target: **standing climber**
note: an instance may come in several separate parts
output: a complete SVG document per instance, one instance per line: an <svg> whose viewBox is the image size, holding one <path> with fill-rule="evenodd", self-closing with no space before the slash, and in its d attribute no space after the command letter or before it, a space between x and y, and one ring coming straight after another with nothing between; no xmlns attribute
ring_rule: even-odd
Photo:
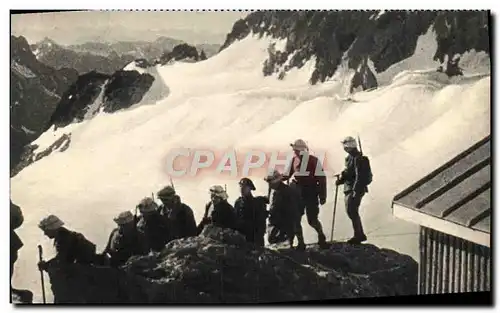
<svg viewBox="0 0 500 313"><path fill-rule="evenodd" d="M203 230L206 225L211 224L218 227L223 228L236 229L236 216L235 211L232 205L227 202L228 196L226 192L222 186L218 185L214 185L209 189L211 200L206 204L204 216L202 220L199 224L197 228L197 233L200 234Z"/></svg>
<svg viewBox="0 0 500 313"><path fill-rule="evenodd" d="M276 170L264 179L268 183L273 192L271 197L269 213L269 224L279 231L285 234L289 242L291 248L293 248L294 237L296 236L298 240L297 250L304 250L305 246L300 219L301 219L300 210L298 206L299 195L289 186L283 183L284 177ZM271 237L268 241L273 244Z"/></svg>
<svg viewBox="0 0 500 313"><path fill-rule="evenodd" d="M171 186L166 186L157 193L158 198L161 200L162 204L158 209L160 213L168 219L171 230L172 239L176 239L197 236L197 226L192 209L181 201L180 197L176 194L175 189Z"/></svg>
<svg viewBox="0 0 500 313"><path fill-rule="evenodd" d="M110 255L110 265L116 267L124 264L131 256L147 254L148 251L145 238L142 233L138 232L134 224L134 217L130 211L126 211L119 214L114 220L118 227L112 231L105 249L103 253Z"/></svg>
<svg viewBox="0 0 500 313"><path fill-rule="evenodd" d="M363 156L357 148L357 141L352 137L348 135L342 142L344 149L348 154L345 160L345 167L336 183L338 185L344 184L345 204L346 210L349 217L351 219L354 232L354 236L347 242L357 244L368 240L364 232L359 212L359 207L362 199L366 192L368 191L367 186L362 177L365 171L362 166Z"/></svg>
<svg viewBox="0 0 500 313"><path fill-rule="evenodd" d="M54 215L50 215L39 222L39 227L47 237L54 240L54 245L57 253L55 257L48 261L41 261L38 265L40 270L47 270L48 267L60 264L70 264L74 263L85 264L93 264L96 259L96 246L81 234L77 232L71 231L64 227L64 222Z"/></svg>
<svg viewBox="0 0 500 313"><path fill-rule="evenodd" d="M24 218L20 207L15 204L10 200L10 227L11 231L10 232L10 271L11 291L16 291L12 287L12 278L14 269L14 265L18 258L18 252L24 245L19 236L16 234L15 229L19 228L22 224L24 222Z"/></svg>
<svg viewBox="0 0 500 313"><path fill-rule="evenodd" d="M294 156L291 163L289 175L286 179L293 177L291 186L296 189L301 199L299 207L301 217L305 213L307 217L308 224L315 229L318 235L318 244L323 247L326 245L326 240L321 223L318 218L319 212L319 205L324 205L326 201L327 189L326 175L324 173L318 158L313 155L309 154L308 148L304 140L298 138L291 146L294 152ZM300 169L304 170L309 173L302 174ZM304 162L308 162L306 166L303 165Z"/></svg>
<svg viewBox="0 0 500 313"><path fill-rule="evenodd" d="M146 238L148 249L157 252L161 251L172 238L169 222L165 217L158 212L158 206L151 197L145 197L137 206L141 214L141 216L137 224L137 230Z"/></svg>
<svg viewBox="0 0 500 313"><path fill-rule="evenodd" d="M254 197L252 193L255 189L253 182L248 178L242 178L239 183L241 195L235 202L234 206L237 217L237 229L245 236L247 241L258 246L264 246L264 237L266 229L266 221L268 214L266 207L268 201L267 198L260 196Z"/></svg>

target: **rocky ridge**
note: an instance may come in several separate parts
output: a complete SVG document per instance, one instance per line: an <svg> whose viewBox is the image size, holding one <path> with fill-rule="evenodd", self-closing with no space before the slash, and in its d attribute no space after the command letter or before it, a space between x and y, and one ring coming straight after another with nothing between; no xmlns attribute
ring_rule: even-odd
<svg viewBox="0 0 500 313"><path fill-rule="evenodd" d="M117 269L100 266L69 265L63 268L49 268L49 274L56 303L270 303L327 299L411 295L417 293L417 263L409 257L387 249L380 249L370 244L354 246L343 243L333 243L329 249L323 250L311 245L304 253L283 249L254 248L238 233L230 230L207 226L200 236L176 240L168 243L162 252L140 257L133 257L122 267Z"/></svg>

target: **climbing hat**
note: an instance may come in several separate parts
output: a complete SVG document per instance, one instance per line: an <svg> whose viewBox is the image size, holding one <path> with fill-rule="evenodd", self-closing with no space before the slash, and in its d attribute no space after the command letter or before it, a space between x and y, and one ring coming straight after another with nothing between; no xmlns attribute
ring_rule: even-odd
<svg viewBox="0 0 500 313"><path fill-rule="evenodd" d="M125 212L121 212L118 216L114 218L114 220L118 225L122 225L130 223L134 221L134 217L130 211L123 211Z"/></svg>
<svg viewBox="0 0 500 313"><path fill-rule="evenodd" d="M172 186L168 185L160 190L157 194L158 198L163 199L169 199L176 195L175 189Z"/></svg>
<svg viewBox="0 0 500 313"><path fill-rule="evenodd" d="M291 147L295 150L301 151L305 151L308 150L308 147L304 140L300 139L298 139L294 141L296 142L290 144Z"/></svg>
<svg viewBox="0 0 500 313"><path fill-rule="evenodd" d="M276 170L275 170L263 179L269 183L275 183L279 182L283 180L283 175Z"/></svg>
<svg viewBox="0 0 500 313"><path fill-rule="evenodd" d="M64 222L54 215L50 215L45 218L41 220L38 226L44 231L51 230L56 230L63 226Z"/></svg>
<svg viewBox="0 0 500 313"><path fill-rule="evenodd" d="M139 203L138 207L141 213L147 213L156 211L158 207L157 205L152 198L148 197L146 197Z"/></svg>
<svg viewBox="0 0 500 313"><path fill-rule="evenodd" d="M225 200L229 197L228 196L226 192L222 186L218 185L213 185L209 190L210 194L213 196L215 196Z"/></svg>
<svg viewBox="0 0 500 313"><path fill-rule="evenodd" d="M352 148L357 148L357 143L355 138L351 136L349 136L345 138L340 142L345 146L343 147Z"/></svg>
<svg viewBox="0 0 500 313"><path fill-rule="evenodd" d="M256 189L252 181L248 178L243 178L239 181L239 185L242 186L246 186L250 187L251 190L256 190Z"/></svg>

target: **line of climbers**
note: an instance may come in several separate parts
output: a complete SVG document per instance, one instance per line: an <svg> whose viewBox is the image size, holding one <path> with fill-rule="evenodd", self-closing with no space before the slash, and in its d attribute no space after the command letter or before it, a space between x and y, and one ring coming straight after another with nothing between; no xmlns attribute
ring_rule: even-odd
<svg viewBox="0 0 500 313"><path fill-rule="evenodd" d="M327 197L327 182L325 174L315 175L323 172L317 157L309 154L307 144L299 138L291 146L295 153L288 175L284 175L275 170L263 179L268 183L269 191L267 196L254 196L255 186L249 178L242 178L239 182L241 195L232 206L228 201L228 196L223 186L215 185L210 188L210 200L206 205L202 220L196 224L192 209L183 202L172 186L166 186L156 194L162 203L159 207L152 198L144 198L136 207L141 213L140 218L128 211L120 213L114 220L118 227L111 232L107 245L103 252L96 255L96 246L81 234L67 229L58 217L50 215L42 220L39 225L47 237L53 239L57 254L52 260L38 263L40 270L45 270L50 262L79 263L119 266L125 263L131 256L147 254L151 251L160 251L171 240L199 235L207 224L211 224L223 228L233 229L243 234L248 242L258 247L264 246L264 237L267 231L269 244L287 241L292 249L295 237L299 240L296 249L303 250L305 247L301 223L302 217L305 213L309 225L317 231L319 247L326 247L326 239L321 223L318 218L320 205L325 205ZM371 181L371 168L362 160L367 160L357 148L357 141L352 137L348 137L341 142L348 155L345 160L345 168L337 177L336 185L344 184L345 206L352 223L355 235L347 242L357 244L367 240L359 214L360 201L368 190L367 186ZM296 175L301 168L306 155L308 176Z"/></svg>

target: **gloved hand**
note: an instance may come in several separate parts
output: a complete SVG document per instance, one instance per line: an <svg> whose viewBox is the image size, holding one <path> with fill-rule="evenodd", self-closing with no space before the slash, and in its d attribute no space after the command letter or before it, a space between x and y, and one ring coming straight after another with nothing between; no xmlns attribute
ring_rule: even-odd
<svg viewBox="0 0 500 313"><path fill-rule="evenodd" d="M326 203L326 199L324 198L320 198L319 203L320 201L320 205L324 205Z"/></svg>
<svg viewBox="0 0 500 313"><path fill-rule="evenodd" d="M38 269L41 271L46 271L48 267L48 263L44 261L40 261L39 263L38 261Z"/></svg>
<svg viewBox="0 0 500 313"><path fill-rule="evenodd" d="M337 186L340 185L341 185L343 184L339 181L341 180L336 180L336 182L335 182Z"/></svg>

